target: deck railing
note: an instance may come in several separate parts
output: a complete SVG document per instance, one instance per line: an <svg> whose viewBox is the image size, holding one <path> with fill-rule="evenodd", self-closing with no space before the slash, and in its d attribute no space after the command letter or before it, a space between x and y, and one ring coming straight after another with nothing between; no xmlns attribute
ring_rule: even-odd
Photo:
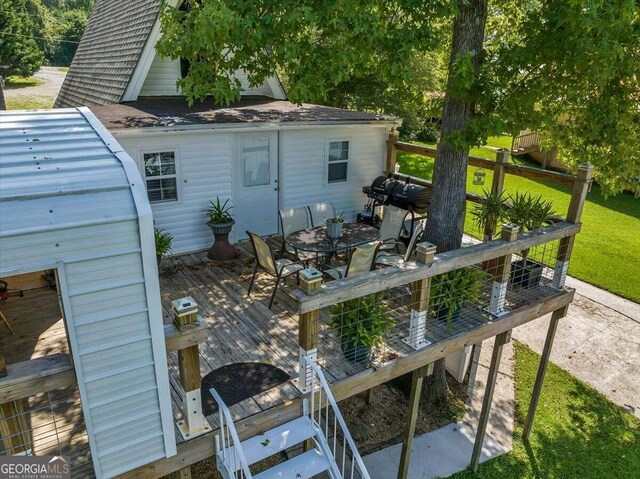
<svg viewBox="0 0 640 479"><path fill-rule="evenodd" d="M309 396L310 408L306 407L306 414L326 440L321 445L328 449L323 453L333 460L335 469L334 474L338 477L346 479L371 479L333 395L324 375L313 359L305 358L306 365L311 370L311 390Z"/></svg>
<svg viewBox="0 0 640 479"><path fill-rule="evenodd" d="M535 147L539 145L541 141L541 137L536 133L526 133L513 138L511 151L524 150Z"/></svg>

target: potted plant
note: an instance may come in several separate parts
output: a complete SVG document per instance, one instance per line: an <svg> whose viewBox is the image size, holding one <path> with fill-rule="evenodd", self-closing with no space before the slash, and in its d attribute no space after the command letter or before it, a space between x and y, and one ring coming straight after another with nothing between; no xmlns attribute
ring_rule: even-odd
<svg viewBox="0 0 640 479"><path fill-rule="evenodd" d="M447 321L447 326L450 327L452 322L459 317L464 302L477 299L480 295L485 274L481 271L477 269L468 267L447 272L433 277L431 285L429 308L434 318Z"/></svg>
<svg viewBox="0 0 640 479"><path fill-rule="evenodd" d="M164 230L165 229L154 228L154 233L157 262L159 267L163 256L172 253L172 248L173 236L169 233Z"/></svg>
<svg viewBox="0 0 640 479"><path fill-rule="evenodd" d="M344 212L339 214L334 217L328 218L325 220L326 224L327 232L328 237L332 239L339 239L342 234L342 229L344 222Z"/></svg>
<svg viewBox="0 0 640 479"><path fill-rule="evenodd" d="M520 233L540 228L549 224L552 217L555 213L551 202L543 199L541 195L535 197L528 193L523 194L517 193L509 197L510 205L506 214L506 219L512 223L518 225ZM527 288L539 284L542 276L543 265L528 259L530 249L525 249L520 252L521 259L513 262L511 268L510 281L514 286Z"/></svg>
<svg viewBox="0 0 640 479"><path fill-rule="evenodd" d="M229 199L221 203L220 198L216 196L216 202L210 201L210 205L205 211L208 218L208 225L212 230L214 237L214 243L208 251L207 255L210 260L223 261L234 259L237 255L235 248L229 243L228 236L235 222L230 212L232 207L228 205Z"/></svg>
<svg viewBox="0 0 640 479"><path fill-rule="evenodd" d="M366 362L370 360L372 355L371 351L373 347L380 345L384 336L394 324L393 320L388 317L388 308L381 300L383 299L378 293L364 297L350 300L337 304L331 308L329 314L330 318L329 325L339 336L341 349L346 359L353 362Z"/></svg>
<svg viewBox="0 0 640 479"><path fill-rule="evenodd" d="M485 197L481 203L477 203L471 213L478 228L483 231L484 237L484 241L491 241L495 236L498 224L506 217L506 201L502 192L498 194L490 191L484 190Z"/></svg>

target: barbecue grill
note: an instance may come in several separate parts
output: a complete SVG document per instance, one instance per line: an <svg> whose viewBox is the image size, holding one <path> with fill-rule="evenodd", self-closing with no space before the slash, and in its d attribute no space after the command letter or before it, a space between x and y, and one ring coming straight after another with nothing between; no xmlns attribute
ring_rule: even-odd
<svg viewBox="0 0 640 479"><path fill-rule="evenodd" d="M364 212L358 215L358 220L366 223L377 224L380 220L379 216L375 214L376 207L387 205L392 205L407 211L411 214L412 221L416 215L421 215L427 212L430 203L431 195L430 189L391 177L380 176L375 178L370 186L363 187L363 192L369 199Z"/></svg>

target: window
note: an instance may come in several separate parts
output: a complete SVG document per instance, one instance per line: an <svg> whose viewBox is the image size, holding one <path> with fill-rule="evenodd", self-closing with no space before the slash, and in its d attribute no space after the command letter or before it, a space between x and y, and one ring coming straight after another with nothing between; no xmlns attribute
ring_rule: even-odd
<svg viewBox="0 0 640 479"><path fill-rule="evenodd" d="M148 198L150 202L177 201L178 197L177 192L177 183L175 151L165 151L163 152L155 152L143 153L144 171L145 175Z"/></svg>
<svg viewBox="0 0 640 479"><path fill-rule="evenodd" d="M328 183L342 182L347 181L349 153L349 140L342 140L340 141L328 141L328 156L327 179Z"/></svg>

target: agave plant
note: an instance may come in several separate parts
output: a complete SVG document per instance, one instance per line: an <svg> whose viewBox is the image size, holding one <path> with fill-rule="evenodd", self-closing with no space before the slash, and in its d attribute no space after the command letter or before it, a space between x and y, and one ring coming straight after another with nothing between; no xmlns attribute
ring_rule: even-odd
<svg viewBox="0 0 640 479"><path fill-rule="evenodd" d="M505 219L506 211L506 200L502 192L500 194L486 190L484 190L485 197L481 203L476 204L471 213L478 228L484 232L484 240L488 241L492 239L496 233L497 226L501 221Z"/></svg>
<svg viewBox="0 0 640 479"><path fill-rule="evenodd" d="M229 202L229 198L221 204L219 197L216 197L216 202L210 201L210 205L205 211L207 215L209 220L209 224L218 225L228 224L233 222L233 218L230 212L232 208L231 206L227 206Z"/></svg>
<svg viewBox="0 0 640 479"><path fill-rule="evenodd" d="M551 201L545 201L541 195L535 197L528 193L520 193L516 192L515 195L510 195L509 200L510 206L506 213L506 219L510 222L519 226L520 232L524 232L534 230L550 224L552 218L555 213ZM526 261L530 249L526 249L521 252L522 259Z"/></svg>

